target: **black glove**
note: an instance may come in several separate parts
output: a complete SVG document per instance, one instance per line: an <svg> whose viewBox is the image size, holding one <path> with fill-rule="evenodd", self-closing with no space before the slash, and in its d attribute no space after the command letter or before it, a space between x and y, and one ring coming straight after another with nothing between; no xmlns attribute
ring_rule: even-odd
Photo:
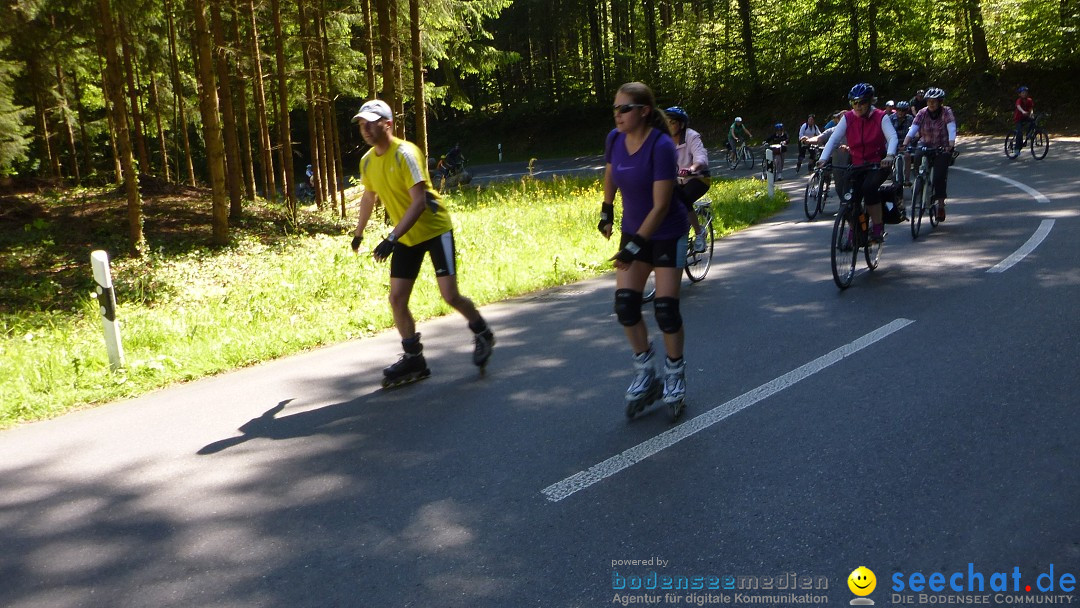
<svg viewBox="0 0 1080 608"><path fill-rule="evenodd" d="M375 248L373 253L375 258L379 260L385 259L389 257L393 251L395 242L397 241L397 237L391 232L388 236L381 241Z"/></svg>
<svg viewBox="0 0 1080 608"><path fill-rule="evenodd" d="M351 247L354 252L357 252L359 248L362 241L362 236L353 236L351 243Z"/></svg>
<svg viewBox="0 0 1080 608"><path fill-rule="evenodd" d="M614 214L614 205L612 204L603 203L599 222L596 228L603 234L607 234L607 228L613 226Z"/></svg>
<svg viewBox="0 0 1080 608"><path fill-rule="evenodd" d="M647 243L647 239L635 233L631 238L617 254L610 259L628 264L633 262L635 257Z"/></svg>

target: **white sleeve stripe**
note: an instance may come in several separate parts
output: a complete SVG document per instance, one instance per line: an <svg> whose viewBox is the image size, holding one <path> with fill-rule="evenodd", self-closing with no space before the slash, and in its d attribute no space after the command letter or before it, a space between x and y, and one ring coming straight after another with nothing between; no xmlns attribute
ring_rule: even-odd
<svg viewBox="0 0 1080 608"><path fill-rule="evenodd" d="M409 151L403 149L399 149L399 152L405 161L412 176L414 185L423 181L424 181L424 175L421 169L418 159L413 156Z"/></svg>

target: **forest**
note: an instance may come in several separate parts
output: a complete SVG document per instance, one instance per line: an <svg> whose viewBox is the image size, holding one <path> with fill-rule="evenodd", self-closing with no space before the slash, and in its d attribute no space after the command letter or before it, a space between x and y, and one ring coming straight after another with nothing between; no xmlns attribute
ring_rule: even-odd
<svg viewBox="0 0 1080 608"><path fill-rule="evenodd" d="M505 139L508 152L526 158L538 148L554 149L573 132L601 133L611 126L607 106L620 83L639 79L654 87L661 104L683 104L705 127L725 125L736 112L771 124L774 115L800 122L806 111L837 110L853 82L871 81L887 96L905 100L919 86L944 86L965 130L1001 133L1011 121L1010 107L1018 85L1029 85L1040 107L1064 119L1080 110L1070 95L1072 81L1080 72L1080 0L273 0L18 0L0 5L0 186L28 177L69 185L120 184L126 194L131 254L143 249L140 179L210 187L214 244L229 243L229 223L242 216L245 202L260 197L279 199L295 214L297 184L311 164L317 205L345 214L344 189L364 145L349 120L363 99L379 96L395 109L397 132L433 153L456 138L487 150Z"/></svg>

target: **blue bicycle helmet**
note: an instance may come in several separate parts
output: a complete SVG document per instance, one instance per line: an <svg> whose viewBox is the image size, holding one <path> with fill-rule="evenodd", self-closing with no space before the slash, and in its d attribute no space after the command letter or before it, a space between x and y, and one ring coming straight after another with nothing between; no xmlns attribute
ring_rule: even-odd
<svg viewBox="0 0 1080 608"><path fill-rule="evenodd" d="M689 117L686 111L682 108L678 106L673 106L665 109L665 114L669 117L674 118L685 124L689 122Z"/></svg>
<svg viewBox="0 0 1080 608"><path fill-rule="evenodd" d="M774 124L774 129L779 130L783 129L783 123L782 123L779 122Z"/></svg>
<svg viewBox="0 0 1080 608"><path fill-rule="evenodd" d="M942 88L932 87L927 90L926 95L925 94L926 99L944 99L946 95L945 91Z"/></svg>
<svg viewBox="0 0 1080 608"><path fill-rule="evenodd" d="M848 97L850 101L866 101L870 103L874 102L876 93L874 87L868 83L860 83L853 86L849 92Z"/></svg>
<svg viewBox="0 0 1080 608"><path fill-rule="evenodd" d="M1029 90L1027 86L1020 86L1017 92L1020 93L1024 92Z"/></svg>
<svg viewBox="0 0 1080 608"><path fill-rule="evenodd" d="M905 110L905 111L910 109L910 103L907 101L901 101L896 104L896 109L899 110Z"/></svg>

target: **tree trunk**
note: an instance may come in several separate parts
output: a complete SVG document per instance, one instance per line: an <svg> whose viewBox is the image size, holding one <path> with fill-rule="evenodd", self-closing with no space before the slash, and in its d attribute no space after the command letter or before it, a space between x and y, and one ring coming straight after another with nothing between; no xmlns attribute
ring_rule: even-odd
<svg viewBox="0 0 1080 608"><path fill-rule="evenodd" d="M220 0L208 0L210 8L214 59L218 89L219 104L223 121L222 127L225 149L227 187L230 201L229 218L234 219L241 218L243 209L242 171L234 108L230 86L231 78L220 8Z"/></svg>
<svg viewBox="0 0 1080 608"><path fill-rule="evenodd" d="M654 82L659 74L658 63L658 47L656 21L656 12L653 0L643 0L646 33L648 53L648 63L650 78Z"/></svg>
<svg viewBox="0 0 1080 608"><path fill-rule="evenodd" d="M426 158L428 154L426 112L426 103L424 91L424 72L421 41L422 29L420 23L420 15L419 0L409 0L411 31L411 45L413 69L413 86L415 122L415 142Z"/></svg>
<svg viewBox="0 0 1080 608"><path fill-rule="evenodd" d="M393 33L391 23L391 16L390 3L395 0L374 0L377 11L382 63L381 68L382 80L382 91L379 97L392 108L396 107L397 92L395 87L396 83L394 76L393 57ZM395 116L394 124L398 122Z"/></svg>
<svg viewBox="0 0 1080 608"><path fill-rule="evenodd" d="M990 61L983 16L981 5L981 0L968 0L966 7L969 15L971 33L972 55L974 62L974 66L977 70L984 71L989 68Z"/></svg>
<svg viewBox="0 0 1080 608"><path fill-rule="evenodd" d="M139 92L135 82L134 61L134 51L131 47L130 40L130 34L127 30L126 21L121 11L118 20L121 47L123 54L123 63L131 106L130 114L134 135L135 150L138 155L140 172L151 174L152 170L144 136L142 117Z"/></svg>
<svg viewBox="0 0 1080 608"><path fill-rule="evenodd" d="M105 76L108 82L108 93L110 97L111 113L117 141L128 202L128 212L130 251L134 256L141 256L144 246L142 206L128 125L127 110L123 94L122 69L116 50L117 42L109 0L96 0L99 14L100 30L102 37L101 44L105 52Z"/></svg>
<svg viewBox="0 0 1080 608"><path fill-rule="evenodd" d="M318 90L321 132L324 145L323 163L324 167L324 187L332 205L337 206L338 198L338 186L340 175L338 168L339 151L335 145L339 138L333 127L334 123L332 109L334 96L331 90L329 44L326 28L326 17L323 1L319 0L319 8L317 22L317 39L314 47L317 51L317 62L319 67Z"/></svg>
<svg viewBox="0 0 1080 608"><path fill-rule="evenodd" d="M239 0L232 0L232 15L230 33L234 51L234 60L232 64L234 70L233 89L236 95L236 112L239 125L239 136L242 143L241 148L241 159L242 175L246 198L253 201L256 194L251 139L250 123L247 99L247 83L249 79L242 62L244 48L240 34L240 23L241 17Z"/></svg>
<svg viewBox="0 0 1080 608"><path fill-rule="evenodd" d="M876 82L880 72L880 65L877 22L878 8L877 2L872 0L868 6L867 22L869 33L868 50L869 72Z"/></svg>
<svg viewBox="0 0 1080 608"><path fill-rule="evenodd" d="M600 22L598 12L597 0L587 0L588 5L590 57L592 64L592 69L594 96L598 104L603 104L606 99L606 90L604 76L604 69L605 55L601 39Z"/></svg>
<svg viewBox="0 0 1080 608"><path fill-rule="evenodd" d="M161 165L164 172L164 177L166 181L171 182L170 170L165 137L164 131L162 124L158 92L155 73L152 68L150 71L150 99L153 106L161 155Z"/></svg>
<svg viewBox="0 0 1080 608"><path fill-rule="evenodd" d="M229 243L229 206L226 200L225 151L219 118L218 90L214 67L214 47L205 13L205 6L203 0L191 0L191 9L194 15L194 31L196 46L198 77L200 81L199 93L200 105L212 191L212 243L220 247Z"/></svg>
<svg viewBox="0 0 1080 608"><path fill-rule="evenodd" d="M83 166L92 173L94 169L90 153L90 141L88 137L86 129L87 115L82 99L82 88L78 76L77 70L71 70L71 76L80 131L80 140L83 157Z"/></svg>
<svg viewBox="0 0 1080 608"><path fill-rule="evenodd" d="M387 101L393 109L396 120L394 122L394 133L401 138L405 138L404 95L404 91L401 66L403 62L401 45L403 38L399 29L399 25L398 0L387 0L390 8L390 34L392 54L391 71L395 94L392 102Z"/></svg>
<svg viewBox="0 0 1080 608"><path fill-rule="evenodd" d="M274 31L274 39L278 81L278 92L279 114L278 118L279 140L282 147L281 157L283 164L283 187L285 196L288 201L288 207L293 219L297 218L297 203L293 186L294 172L292 153L291 131L286 68L284 53L281 20L280 0L271 0L272 20Z"/></svg>
<svg viewBox="0 0 1080 608"><path fill-rule="evenodd" d="M114 183L118 185L123 184L123 175L119 147L116 135L118 131L115 125L113 109L108 106L114 98L115 92L111 90L110 85L111 76L109 75L104 41L105 37L102 24L98 23L96 29L96 39L98 50L98 65L102 81L101 85L105 100L106 113L113 163ZM119 99L124 99L121 91ZM108 7L108 0L105 0L105 6ZM98 6L99 18L100 20L100 6Z"/></svg>
<svg viewBox="0 0 1080 608"><path fill-rule="evenodd" d="M264 195L267 199L272 199L276 189L270 132L267 117L267 105L266 105L258 30L255 15L254 0L247 0L245 6L250 24L250 50L253 69L253 87L255 100L255 109L259 122L259 147L263 165Z"/></svg>
<svg viewBox="0 0 1080 608"><path fill-rule="evenodd" d="M305 0L297 0L298 20L300 32L301 50L305 73L305 85L309 144L310 164L313 173L312 178L316 204L319 209L323 208L324 202L322 180L320 132L318 127L317 104L315 97L314 72L311 44L312 39L309 21L310 16L305 6Z"/></svg>
<svg viewBox="0 0 1080 608"><path fill-rule="evenodd" d="M847 4L850 27L850 36L848 41L849 49L849 58L851 62L849 69L852 74L858 74L861 69L860 42L860 28L858 16L858 0L848 0Z"/></svg>
<svg viewBox="0 0 1080 608"><path fill-rule="evenodd" d="M762 85L759 80L753 37L752 18L751 11L750 0L738 0L738 10L742 28L742 38L746 65L751 82L751 98L757 97Z"/></svg>
<svg viewBox="0 0 1080 608"><path fill-rule="evenodd" d="M372 19L371 8L371 0L361 0L361 4L363 16L364 30L363 46L366 60L367 70L367 96L370 98L377 96L375 52L374 47L374 23Z"/></svg>
<svg viewBox="0 0 1080 608"><path fill-rule="evenodd" d="M189 183L193 188L196 184L188 131L188 124L185 108L186 104L180 79L177 55L178 51L176 42L175 27L172 9L171 0L165 0L165 10L167 18L170 55L171 76L174 94L174 100L178 107L179 123L176 128L181 132Z"/></svg>
<svg viewBox="0 0 1080 608"><path fill-rule="evenodd" d="M81 183L81 178L73 127L70 118L70 109L68 105L65 87L64 76L58 60L55 65L55 69L57 81L57 90L60 101L60 110L66 136L66 142L68 146L73 175L76 184Z"/></svg>

